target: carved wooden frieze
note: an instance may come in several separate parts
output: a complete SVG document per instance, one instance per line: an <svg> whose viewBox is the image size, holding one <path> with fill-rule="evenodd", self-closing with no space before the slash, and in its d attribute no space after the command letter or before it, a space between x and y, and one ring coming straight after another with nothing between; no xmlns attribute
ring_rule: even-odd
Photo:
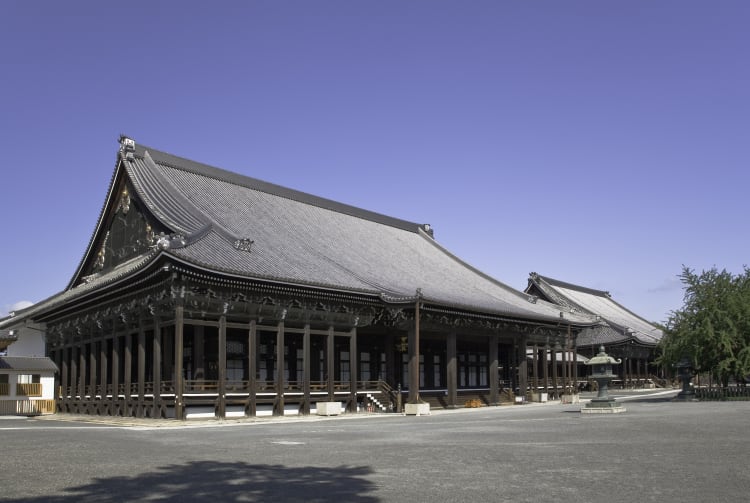
<svg viewBox="0 0 750 503"><path fill-rule="evenodd" d="M165 229L159 228L154 222L150 222L137 199L133 196L130 188L126 183L119 193L116 201L113 205L107 222L107 226L103 231L88 277L107 271L120 264L132 258L147 252L155 246L159 237L164 235Z"/></svg>

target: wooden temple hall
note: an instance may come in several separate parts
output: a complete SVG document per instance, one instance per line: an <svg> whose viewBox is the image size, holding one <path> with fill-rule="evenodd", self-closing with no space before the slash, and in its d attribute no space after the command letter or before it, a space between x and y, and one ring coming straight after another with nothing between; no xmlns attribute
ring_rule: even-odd
<svg viewBox="0 0 750 503"><path fill-rule="evenodd" d="M599 323L595 317L513 289L465 263L438 244L430 226L397 219L236 174L146 147L123 135L106 199L89 244L68 286L60 293L0 321L0 330L39 326L46 334L47 354L59 368L58 409L64 412L182 419L202 416L223 417L314 413L321 402L340 402L344 410L396 411L405 403L429 402L434 407L461 407L468 398L495 405L532 386L556 389L576 377L576 364L551 358L549 348L568 348L574 356L576 334Z"/></svg>

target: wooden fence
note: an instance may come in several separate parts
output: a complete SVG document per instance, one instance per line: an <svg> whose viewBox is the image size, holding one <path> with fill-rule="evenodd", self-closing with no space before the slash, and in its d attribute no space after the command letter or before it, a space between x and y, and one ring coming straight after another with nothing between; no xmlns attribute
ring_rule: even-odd
<svg viewBox="0 0 750 503"><path fill-rule="evenodd" d="M16 394L19 396L42 396L42 383L16 383Z"/></svg>
<svg viewBox="0 0 750 503"><path fill-rule="evenodd" d="M724 388L708 388L696 387L695 392L696 398L703 401L729 401L734 400L743 401L750 400L750 387L739 386L735 387L730 387Z"/></svg>
<svg viewBox="0 0 750 503"><path fill-rule="evenodd" d="M56 410L55 400L0 400L0 415L29 415L54 414Z"/></svg>

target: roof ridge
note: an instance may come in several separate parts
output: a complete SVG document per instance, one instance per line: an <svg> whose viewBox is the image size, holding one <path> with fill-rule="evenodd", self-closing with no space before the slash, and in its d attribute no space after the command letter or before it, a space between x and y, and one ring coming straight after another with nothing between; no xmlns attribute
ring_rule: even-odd
<svg viewBox="0 0 750 503"><path fill-rule="evenodd" d="M393 217L304 192L210 165L172 154L140 144L135 144L135 155L143 158L144 154L148 153L156 163L180 170L219 180L225 182L303 203L356 217L408 231L416 232L420 229L429 230L429 226Z"/></svg>
<svg viewBox="0 0 750 503"><path fill-rule="evenodd" d="M556 295L562 297L568 302L577 306L581 309L585 311L601 317L612 328L626 334L631 334L632 337L638 338L636 334L642 334L647 337L658 339L653 333L664 332L655 323L644 318L630 309L615 300L609 292L589 288L576 285L540 275L537 273L531 273L532 281L541 282L545 283L551 287L558 287L606 298L612 304L624 312L650 326L652 329L647 332L633 326L614 321L609 317L596 313L589 308L571 299L562 293L553 289Z"/></svg>
<svg viewBox="0 0 750 503"><path fill-rule="evenodd" d="M611 299L611 294L607 291L595 289L559 280L536 273L532 273L530 274L546 282L552 286L556 286L579 291L609 298Z"/></svg>
<svg viewBox="0 0 750 503"><path fill-rule="evenodd" d="M494 284L517 296L518 297L531 303L535 303L536 301L534 296L516 289L511 286L506 284L494 277L482 271L460 258L435 240L430 233L423 231L419 234L435 247L439 249L453 260L475 273Z"/></svg>

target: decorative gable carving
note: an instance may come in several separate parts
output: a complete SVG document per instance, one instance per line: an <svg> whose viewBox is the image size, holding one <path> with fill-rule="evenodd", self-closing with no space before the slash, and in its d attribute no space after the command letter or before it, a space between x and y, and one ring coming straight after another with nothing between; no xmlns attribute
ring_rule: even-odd
<svg viewBox="0 0 750 503"><path fill-rule="evenodd" d="M128 184L123 184L116 199L111 208L111 213L105 221L107 226L101 230L101 237L96 249L96 253L86 273L83 277L83 281L89 281L100 274L108 271L128 260L148 252L156 246L159 239L167 230L156 224L151 220Z"/></svg>

